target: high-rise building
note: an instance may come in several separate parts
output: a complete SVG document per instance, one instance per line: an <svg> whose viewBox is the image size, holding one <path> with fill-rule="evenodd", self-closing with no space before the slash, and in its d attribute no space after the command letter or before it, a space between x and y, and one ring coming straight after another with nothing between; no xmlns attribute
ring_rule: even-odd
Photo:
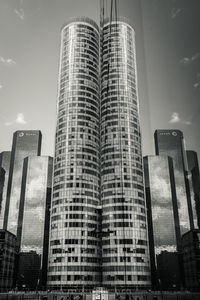
<svg viewBox="0 0 200 300"><path fill-rule="evenodd" d="M53 197L52 201L48 277L48 288L53 289L90 290L97 286L103 286L117 291L139 289L150 287L150 267L148 245L146 211L144 198L143 169L139 120L134 30L125 19L119 18L117 22L104 22L101 34L95 22L87 18L74 18L63 27L61 35L61 48L58 95L57 122L55 149L55 158L53 182ZM100 34L102 48L100 52Z"/></svg>
<svg viewBox="0 0 200 300"><path fill-rule="evenodd" d="M27 255L19 255L19 270L23 269L24 261L30 266L26 271L26 277L24 274L24 278L29 277L30 279L33 268L38 275L38 279L34 281L37 286L32 283L30 283L33 289L38 288L42 286L45 287L47 265L49 234L49 223L50 215L51 195L52 177L53 159L54 158L46 156L27 156L24 160L22 180L20 202L19 208L18 225L17 236L20 247L20 252L25 252ZM33 253L33 251L39 256L40 264L36 266L31 266L34 261L31 254L28 255L29 252ZM23 279L20 272L19 277L22 286L23 284ZM28 264L28 257L30 257L30 261ZM30 272L30 276L27 276L28 272Z"/></svg>
<svg viewBox="0 0 200 300"><path fill-rule="evenodd" d="M100 259L99 238L94 235L93 230L99 231L98 224L98 208L100 204L99 189L100 172L99 169L99 158L100 154L99 143L99 115L100 111L99 94L99 29L95 22L87 18L76 18L63 27L61 35L61 49L59 79L58 106L57 115L57 123L55 147L55 155L53 185L53 194L51 210L51 219L50 242L48 276L48 287L51 289L64 289L68 288L81 289L92 288L100 283Z"/></svg>
<svg viewBox="0 0 200 300"><path fill-rule="evenodd" d="M5 209L6 197L7 189L8 179L10 163L10 158L11 152L9 151L5 151L0 153L0 167L2 167L5 171L4 185L3 189L1 205L0 212L0 229L4 228L3 227L4 219Z"/></svg>
<svg viewBox="0 0 200 300"><path fill-rule="evenodd" d="M16 251L16 247L17 243L16 240L16 236L6 230L0 229L0 292L6 292L13 288L13 286L15 279L15 261L17 252Z"/></svg>
<svg viewBox="0 0 200 300"><path fill-rule="evenodd" d="M146 189L146 198L149 216L148 217L148 221L149 225L152 229L154 243L156 255L163 251L175 251L180 249L181 239L179 222L177 201L175 185L173 163L172 158L165 156L145 156L144 159L145 189ZM150 243L152 240L150 238Z"/></svg>
<svg viewBox="0 0 200 300"><path fill-rule="evenodd" d="M13 136L12 150L11 153L10 165L8 181L7 190L6 202L4 222L4 228L16 235L17 233L17 226L19 210L20 196L22 175L23 163L24 158L30 155L40 155L41 147L41 140L42 136L40 131L30 130L23 131L16 131Z"/></svg>
<svg viewBox="0 0 200 300"><path fill-rule="evenodd" d="M173 160L174 171L178 208L180 227L181 234L186 233L189 229L194 227L191 201L190 192L189 181L187 175L187 163L185 150L183 137L183 133L178 130L156 130L154 135L155 141L156 155L165 155L170 156Z"/></svg>
<svg viewBox="0 0 200 300"><path fill-rule="evenodd" d="M139 119L136 63L135 46L135 33L133 29L126 19L119 18L111 23L106 20L103 29L102 46L101 87L101 168L101 193L102 215L102 230L110 233L102 237L102 265L103 285L111 289L112 286L117 291L147 288L150 286L150 276L147 228L146 209L144 197L143 166L141 147L141 139Z"/></svg>
<svg viewBox="0 0 200 300"><path fill-rule="evenodd" d="M194 223L194 227L200 229L200 179L199 166L197 153L195 151L187 150L186 153L187 154L188 170L191 175L191 198L193 213Z"/></svg>
<svg viewBox="0 0 200 300"><path fill-rule="evenodd" d="M200 291L200 230L198 229L194 229L189 231L182 236L183 258L183 263L185 282L185 287L190 290L195 291Z"/></svg>
<svg viewBox="0 0 200 300"><path fill-rule="evenodd" d="M160 268L157 262L157 256L163 252L166 253L173 253L172 256L174 255L174 261L177 257L177 265L178 263L178 254L173 254L181 248L181 239L179 222L177 201L175 184L173 163L172 158L165 156L146 156L144 159L144 166L145 184L147 208L148 223L149 241L151 265L152 283L154 288L160 288L159 279L159 275L161 272ZM160 283L166 286L163 282ZM179 278L178 274L176 278Z"/></svg>

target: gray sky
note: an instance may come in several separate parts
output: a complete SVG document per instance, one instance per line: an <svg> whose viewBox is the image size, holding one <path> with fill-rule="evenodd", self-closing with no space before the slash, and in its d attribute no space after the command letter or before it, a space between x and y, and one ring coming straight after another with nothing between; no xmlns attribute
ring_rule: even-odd
<svg viewBox="0 0 200 300"><path fill-rule="evenodd" d="M200 123L199 117L200 113L200 33L200 0L118 0L118 14L129 17L136 31L137 55L141 117L144 151L144 155L153 154L153 133L155 129L177 128L184 132L187 148L197 151L200 156L200 141L198 132ZM13 132L22 129L41 129L43 136L42 154L53 155L54 149L54 144L57 85L59 56L60 34L60 27L71 17L84 15L99 21L99 0L0 0L0 6L0 151L10 150ZM143 24L144 36L142 33L141 18L139 14L139 3L143 7ZM107 0L107 6L110 7L110 0Z"/></svg>

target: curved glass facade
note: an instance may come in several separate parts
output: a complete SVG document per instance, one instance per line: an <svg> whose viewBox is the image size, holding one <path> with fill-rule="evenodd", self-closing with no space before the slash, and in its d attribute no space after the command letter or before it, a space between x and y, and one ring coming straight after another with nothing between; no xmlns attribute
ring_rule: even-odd
<svg viewBox="0 0 200 300"><path fill-rule="evenodd" d="M146 209L144 197L142 157L138 105L136 65L135 46L135 36L134 31L131 26L120 20L119 21L105 24L103 28L102 49L101 92L101 190L102 212L102 229L108 233L103 235L102 243L103 275L103 285L109 287L114 287L118 292L124 289L147 288L150 286L150 275L147 233Z"/></svg>
<svg viewBox="0 0 200 300"><path fill-rule="evenodd" d="M65 290L71 288L76 290L91 289L100 283L100 273L99 260L100 254L99 245L99 241L94 232L98 230L99 182L100 179L99 174L99 34L97 25L91 20L87 18L76 18L64 26L61 33L61 44L60 65L57 120L55 151L53 194L51 214L50 249L48 273L48 286L52 289L60 289Z"/></svg>
<svg viewBox="0 0 200 300"><path fill-rule="evenodd" d="M51 213L50 249L48 275L48 288L65 290L86 291L98 286L103 286L120 291L124 289L149 288L150 284L149 256L147 243L146 212L144 196L143 171L138 106L136 67L134 32L129 24L120 19L110 26L106 23L101 34L101 57L99 42L100 38L97 25L91 20L87 18L76 18L65 25L62 30L61 43L56 139L52 206ZM99 67L101 63L101 73Z"/></svg>

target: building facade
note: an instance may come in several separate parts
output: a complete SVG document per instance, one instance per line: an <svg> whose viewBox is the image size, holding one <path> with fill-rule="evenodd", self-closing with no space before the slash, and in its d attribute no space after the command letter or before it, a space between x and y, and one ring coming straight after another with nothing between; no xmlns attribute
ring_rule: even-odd
<svg viewBox="0 0 200 300"><path fill-rule="evenodd" d="M100 112L99 93L99 29L95 22L86 18L77 18L63 26L61 37L61 45L58 102L54 168L53 185L53 193L51 213L50 247L49 254L48 281L48 287L52 289L75 289L76 291L94 287L100 283L100 258L99 237L93 233L99 231L98 224L99 215L98 210L100 204L99 189L100 174L99 169L99 116Z"/></svg>
<svg viewBox="0 0 200 300"><path fill-rule="evenodd" d="M183 263L185 282L185 287L190 290L195 291L200 291L200 230L198 229L194 229L189 231L182 236L183 254Z"/></svg>
<svg viewBox="0 0 200 300"><path fill-rule="evenodd" d="M199 166L197 153L195 151L187 150L186 153L187 154L188 170L190 174L191 192L191 198L193 214L194 222L194 226L197 230L198 227L200 230L200 179Z"/></svg>
<svg viewBox="0 0 200 300"><path fill-rule="evenodd" d="M148 248L147 225L143 183L143 173L139 119L134 30L123 18L111 24L104 22L101 38L102 48L100 52L100 36L98 27L92 20L83 17L72 20L63 27L61 35L61 46L59 80L54 172L53 181L53 197L52 201L48 277L48 288L52 289L86 291L102 285L110 289L121 290L141 288L148 288L150 284L150 266Z"/></svg>
<svg viewBox="0 0 200 300"><path fill-rule="evenodd" d="M15 268L16 250L16 244L17 246L16 240L16 236L6 230L0 229L0 292L6 292L13 288L15 272Z"/></svg>
<svg viewBox="0 0 200 300"><path fill-rule="evenodd" d="M11 153L10 165L8 181L7 188L6 202L4 222L4 228L16 235L17 233L17 226L19 210L20 196L22 175L23 163L24 158L29 155L40 155L41 147L41 132L39 131L29 130L31 131L25 130L27 131L16 131L13 136L12 150Z"/></svg>
<svg viewBox="0 0 200 300"><path fill-rule="evenodd" d="M181 249L181 238L179 222L177 201L175 184L173 163L172 158L162 155L164 156L148 156L144 157L144 165L145 185L147 208L149 241L151 265L152 283L154 289L158 289L162 286L163 288L167 286L166 281L162 275L162 267L164 264L165 259L161 259L164 257L172 257L174 262L178 263L178 254L175 252ZM174 276L176 276L177 280L180 278L179 274L180 270L176 271L177 270L170 267L167 274L169 278L168 282L172 286ZM170 270L173 276L168 275ZM165 267L167 269L167 263Z"/></svg>
<svg viewBox="0 0 200 300"><path fill-rule="evenodd" d="M178 208L181 235L194 227L194 225L190 192L189 182L187 174L187 162L185 149L184 145L183 134L180 130L156 130L154 135L155 143L156 155L165 155L170 156L173 160L174 171Z"/></svg>
<svg viewBox="0 0 200 300"><path fill-rule="evenodd" d="M102 284L110 289L115 288L116 291L129 290L133 290L136 288L148 288L150 285L150 276L146 213L146 209L144 197L143 166L141 148L141 140L139 118L135 46L135 33L133 29L125 19L121 18L111 23L108 20L103 27L102 47L101 84L101 133L101 194L102 216L102 230L109 233L102 238L102 273L103 279Z"/></svg>
<svg viewBox="0 0 200 300"><path fill-rule="evenodd" d="M146 198L148 209L148 213L150 214L148 218L149 222L149 228L152 227L153 237L156 255L163 251L175 251L180 249L181 239L179 222L177 201L175 184L173 163L172 158L162 155L164 156L148 156L144 157L144 168L145 180Z"/></svg>
<svg viewBox="0 0 200 300"><path fill-rule="evenodd" d="M21 274L24 264L30 266L26 268L26 276L19 276L18 277L22 285L27 283L31 289L45 288L48 252L49 234L49 226L51 198L52 177L53 161L53 157L43 156L29 156L24 159L21 190L18 221L17 238L20 246L19 269L19 275ZM39 275L35 281L35 285L32 283L23 282L23 279L31 278L32 270ZM37 266L32 265L36 261L31 257L36 257L38 255L40 262ZM31 260L28 262L28 257ZM27 253L24 256L23 253ZM30 273L28 277L28 272Z"/></svg>
<svg viewBox="0 0 200 300"><path fill-rule="evenodd" d="M0 212L0 229L3 229L4 217L5 211L6 197L7 189L8 179L10 163L10 158L11 152L9 151L5 151L0 153L0 167L1 167L5 170L4 183L2 196Z"/></svg>

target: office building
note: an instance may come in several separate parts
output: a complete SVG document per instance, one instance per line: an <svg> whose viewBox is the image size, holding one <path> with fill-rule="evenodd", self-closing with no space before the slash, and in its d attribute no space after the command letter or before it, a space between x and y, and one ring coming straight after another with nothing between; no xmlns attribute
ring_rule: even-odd
<svg viewBox="0 0 200 300"><path fill-rule="evenodd" d="M21 185L22 175L23 162L24 158L30 155L40 155L41 145L41 131L27 130L25 131L16 131L13 136L12 150L11 153L10 165L8 181L7 188L6 202L4 222L4 228L16 235L17 233L17 226L19 210L20 196Z"/></svg>
<svg viewBox="0 0 200 300"><path fill-rule="evenodd" d="M109 21L105 22L103 29L101 79L101 193L102 215L102 230L110 232L108 235L103 235L102 242L102 267L103 285L109 289L115 286L115 291L122 292L122 290L132 291L136 288L143 289L150 287L150 275L146 212L144 196L143 169L138 103L136 63L135 48L135 32L126 19L120 17L117 22L113 21L110 25Z"/></svg>
<svg viewBox="0 0 200 300"><path fill-rule="evenodd" d="M180 266L180 262L181 258L180 253L176 252L163 251L156 256L157 264L158 287L157 289L167 291L172 290L176 291L181 289L183 286L182 282L183 282L181 270Z"/></svg>
<svg viewBox="0 0 200 300"><path fill-rule="evenodd" d="M18 224L17 237L20 247L19 265L19 276L21 271L24 267L24 264L29 266L26 270L26 276L24 275L25 280L31 278L31 274L33 271L38 274L37 280L34 281L36 285L32 282L28 284L27 280L23 284L23 280L20 276L20 284L31 285L31 289L45 287L46 281L47 260L48 254L49 232L50 207L51 203L52 170L53 166L53 158L46 156L29 156L24 159L21 190L19 211ZM35 259L32 259L34 252L34 257L38 256L40 263L36 265L32 266L33 262L35 265ZM28 256L30 260L28 264ZM30 272L29 277L28 272Z"/></svg>
<svg viewBox="0 0 200 300"><path fill-rule="evenodd" d="M138 106L137 84L134 29L124 19L119 18L117 22L104 22L101 38L102 49L100 58L99 29L92 19L84 18L74 18L63 27L61 35L61 50L58 95L58 103L52 204L48 277L48 288L52 289L84 291L92 290L95 286L103 286L116 291L125 291L150 287L150 267L148 245L146 211L144 198L143 171ZM101 85L99 86L101 70Z"/></svg>
<svg viewBox="0 0 200 300"><path fill-rule="evenodd" d="M61 37L61 50L58 100L57 123L55 147L55 153L53 191L51 214L50 249L49 254L48 285L50 289L65 289L69 288L82 289L99 285L100 281L100 266L99 261L100 257L99 242L99 238L92 234L94 230L99 230L98 225L98 208L100 204L99 195L99 112L100 108L99 97L99 29L95 22L86 18L77 18L63 26Z"/></svg>
<svg viewBox="0 0 200 300"><path fill-rule="evenodd" d="M5 170L4 183L3 191L2 196L0 212L0 229L3 229L4 218L5 210L6 197L7 189L8 179L10 163L10 158L11 152L9 151L4 151L0 153L0 167L1 167Z"/></svg>
<svg viewBox="0 0 200 300"><path fill-rule="evenodd" d="M166 285L160 277L162 270L157 261L157 256L161 254L161 253L167 253L173 257L174 262L178 256L175 252L181 248L181 239L179 222L177 201L175 184L173 163L172 158L165 156L146 156L144 159L144 167L145 185L147 208L149 240L150 254L151 263L152 283L154 289L160 288L160 284L166 287Z"/></svg>
<svg viewBox="0 0 200 300"><path fill-rule="evenodd" d="M191 197L193 213L194 223L194 227L200 229L200 179L199 166L197 153L195 151L187 150L186 153L187 154L188 170L189 171L191 180L190 179L191 187Z"/></svg>
<svg viewBox="0 0 200 300"><path fill-rule="evenodd" d="M200 230L198 229L193 229L186 233L182 236L183 258L184 275L185 279L185 287L189 290L196 291L200 291Z"/></svg>
<svg viewBox="0 0 200 300"><path fill-rule="evenodd" d="M155 139L155 143L156 155L165 155L170 156L173 160L174 171L176 191L177 198L180 227L181 235L194 227L193 217L192 210L190 192L189 183L187 175L187 165L186 156L182 132L178 130L156 130L154 135Z"/></svg>
<svg viewBox="0 0 200 300"><path fill-rule="evenodd" d="M19 260L18 266L17 279L17 288L19 291L23 290L28 291L32 291L41 290L40 284L39 282L41 266L41 254L39 254L35 251L29 251L27 252L21 252L20 251L18 260Z"/></svg>
<svg viewBox="0 0 200 300"><path fill-rule="evenodd" d="M14 271L16 255L16 236L6 230L0 229L0 292L6 292L13 288L14 278Z"/></svg>

